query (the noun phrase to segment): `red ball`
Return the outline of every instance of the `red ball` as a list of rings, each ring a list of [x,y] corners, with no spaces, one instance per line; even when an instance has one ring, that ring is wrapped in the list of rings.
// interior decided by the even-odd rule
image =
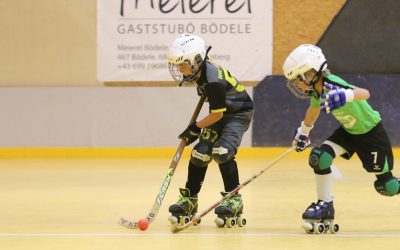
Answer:
[[[138,221],[138,228],[143,231],[147,229],[149,225],[149,221],[146,219],[142,219]]]

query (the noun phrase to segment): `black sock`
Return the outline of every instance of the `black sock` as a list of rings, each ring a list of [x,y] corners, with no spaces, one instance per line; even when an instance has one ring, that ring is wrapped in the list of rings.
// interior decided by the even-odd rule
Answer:
[[[192,196],[199,193],[205,177],[207,169],[208,166],[202,167],[195,166],[195,165],[190,162],[188,168],[188,175],[186,184],[186,188],[190,189],[190,193]]]
[[[223,179],[225,191],[229,192],[236,188],[240,183],[239,182],[239,177],[237,165],[236,161],[233,159],[225,163],[219,164],[219,168]]]

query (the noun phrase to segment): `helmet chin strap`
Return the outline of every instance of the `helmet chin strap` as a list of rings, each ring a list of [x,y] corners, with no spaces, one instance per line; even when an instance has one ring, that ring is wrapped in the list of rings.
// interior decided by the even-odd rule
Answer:
[[[203,67],[204,63],[208,58],[208,54],[212,47],[213,46],[209,46],[206,51],[204,59],[202,61],[199,66],[197,70],[192,76],[196,76],[200,72],[202,67]],[[183,85],[184,81],[182,81],[179,83],[179,87],[181,87]]]
[[[316,83],[321,79],[323,67],[327,64],[327,61],[325,61],[320,67],[318,71],[311,81],[310,80],[310,84],[314,90],[314,94],[316,95],[317,99],[319,99],[320,95],[316,89],[315,86]]]

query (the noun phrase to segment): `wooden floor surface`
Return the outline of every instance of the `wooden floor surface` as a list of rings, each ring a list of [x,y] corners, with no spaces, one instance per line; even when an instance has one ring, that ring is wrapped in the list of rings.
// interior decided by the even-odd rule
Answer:
[[[334,163],[339,172],[334,183],[336,222],[340,224],[340,232],[335,235],[307,235],[301,228],[301,214],[310,203],[316,200],[312,170],[308,167],[306,158],[294,158],[289,155],[247,186],[242,191],[245,209],[244,213],[248,221],[245,228],[217,228],[213,221],[215,217],[213,212],[204,217],[200,226],[190,228],[178,234],[171,234],[168,220],[168,206],[178,200],[178,188],[184,186],[187,172],[187,159],[182,159],[176,171],[158,216],[147,231],[129,230],[120,226],[117,222],[121,216],[136,220],[145,216],[149,211],[157,195],[171,159],[26,159],[0,160],[0,249],[41,249],[97,249],[102,250],[125,249],[217,249],[221,250],[244,249],[400,249],[400,197],[384,197],[377,194],[373,187],[374,177],[363,170],[357,158],[347,161],[339,159]],[[213,163],[209,168],[199,199],[199,210],[203,211],[219,199],[223,186],[218,167]],[[258,172],[273,159],[238,159],[241,181]],[[399,176],[399,162],[397,158],[394,173]]]

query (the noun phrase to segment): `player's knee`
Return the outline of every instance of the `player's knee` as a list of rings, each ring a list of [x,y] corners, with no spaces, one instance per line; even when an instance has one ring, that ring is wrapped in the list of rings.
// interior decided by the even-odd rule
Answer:
[[[204,167],[208,165],[211,161],[212,160],[211,155],[212,149],[212,145],[208,143],[202,142],[200,142],[196,145],[195,145],[192,151],[190,160],[193,165],[200,167]]]
[[[233,147],[227,144],[224,144],[216,146],[212,149],[212,156],[215,161],[219,164],[222,164],[227,162],[233,159],[235,155],[235,151],[236,151]]]
[[[377,178],[379,179],[375,181],[374,185],[377,192],[382,195],[387,196],[393,196],[399,193],[400,193],[400,184],[398,179],[393,177],[391,174],[386,177],[388,178]]]
[[[315,147],[311,150],[309,157],[309,164],[311,168],[313,168],[315,174],[317,174],[322,175],[331,173],[331,170],[330,165],[331,167],[333,161],[333,157],[331,153],[326,149],[322,147],[321,148]]]

